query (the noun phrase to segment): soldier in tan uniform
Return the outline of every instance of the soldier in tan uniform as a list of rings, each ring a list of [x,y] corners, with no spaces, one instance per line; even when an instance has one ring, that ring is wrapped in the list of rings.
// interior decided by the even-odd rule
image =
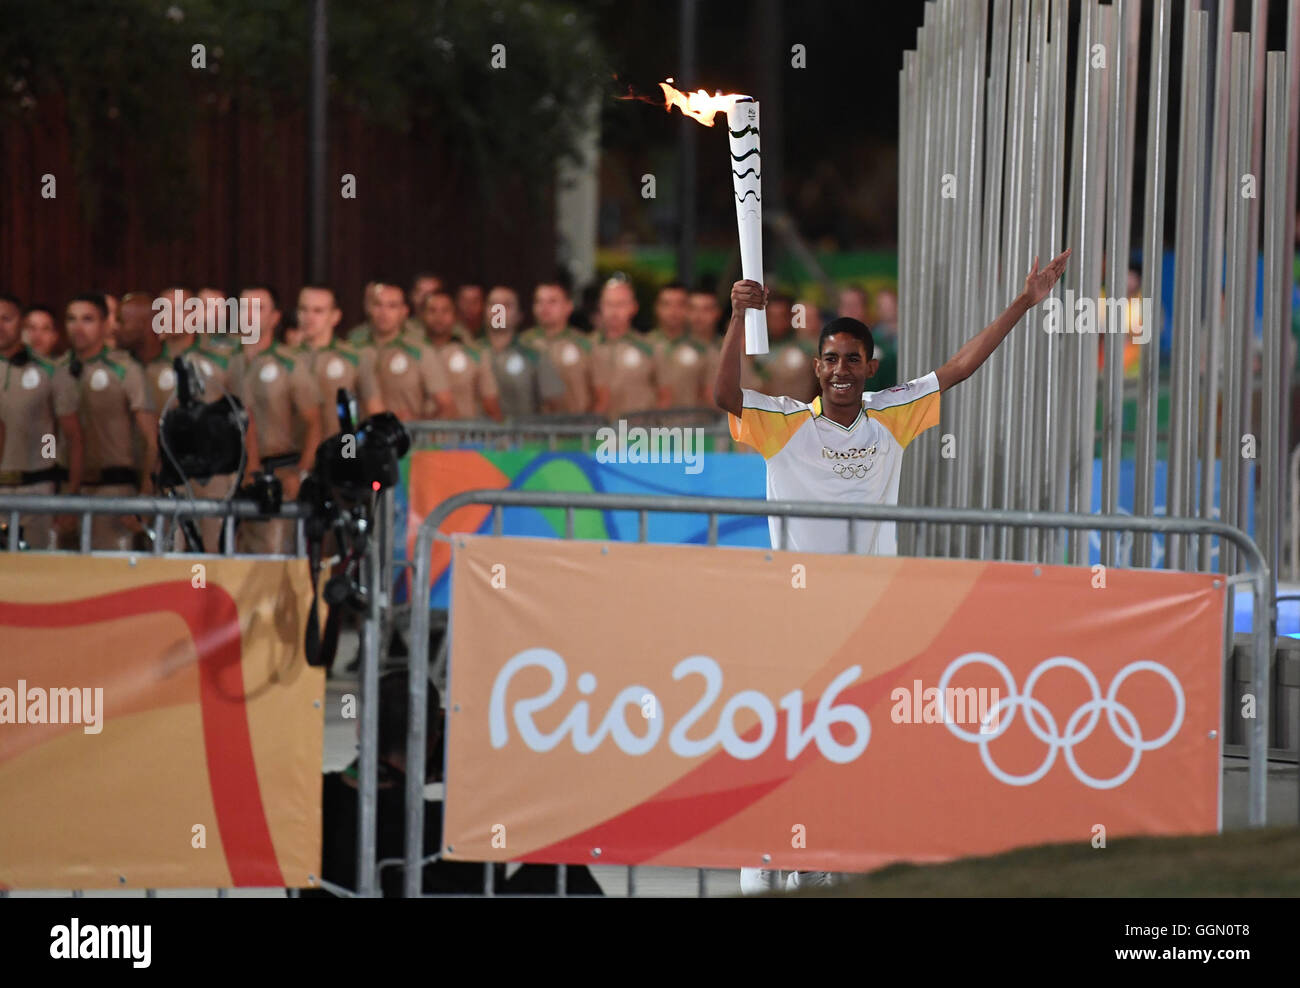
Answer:
[[[691,338],[705,347],[703,382],[703,388],[700,398],[703,405],[711,405],[713,385],[717,375],[721,357],[721,338],[717,332],[722,311],[716,296],[710,291],[702,289],[690,293],[688,305],[688,322]],[[751,356],[742,355],[741,388],[759,389],[761,381]]]
[[[486,415],[497,421],[501,418],[498,388],[490,360],[481,347],[467,339],[457,339],[454,335],[456,311],[453,299],[448,293],[437,291],[426,296],[421,316],[429,344],[443,361],[455,406],[455,417],[462,419],[480,419]]]
[[[54,494],[58,488],[58,454],[61,445],[72,465],[64,493],[78,493],[82,466],[82,439],[77,410],[78,394],[76,384],[65,365],[58,365],[33,353],[21,340],[18,299],[0,294],[0,493],[27,494]],[[52,515],[21,515],[19,523],[28,546],[36,551],[57,549],[57,534]]]
[[[657,325],[646,337],[654,346],[658,387],[658,402],[660,408],[698,406],[701,402],[707,350],[688,335],[686,291],[681,283],[673,282],[661,288],[657,296],[655,307]]]
[[[380,283],[374,290],[371,310],[376,342],[362,349],[370,353],[383,410],[391,412],[403,421],[454,417],[455,407],[443,362],[426,342],[402,338],[402,324],[408,311],[401,286],[390,283]]]
[[[174,389],[174,380],[165,388],[161,386],[160,376],[163,369],[169,366],[163,359],[163,337],[153,330],[153,297],[147,293],[129,292],[122,299],[119,312],[120,324],[118,341],[122,349],[131,355],[142,368],[154,413],[160,415],[166,401]]]
[[[637,310],[637,304],[631,284],[624,280],[612,279],[603,286],[600,298],[600,314],[603,328],[595,347],[596,412],[616,419],[630,412],[654,409],[657,405],[658,397],[654,347],[631,324]]]
[[[564,384],[550,357],[545,353],[520,345],[516,336],[521,319],[518,297],[512,288],[498,285],[488,292],[486,330],[493,372],[500,392],[499,400],[502,413],[506,419],[528,418],[543,411],[551,412],[561,409],[565,393]]]
[[[66,336],[61,323],[52,310],[42,305],[32,305],[24,311],[22,323],[22,333],[24,342],[34,354],[51,361],[57,361],[65,357],[68,351]]]
[[[146,374],[152,382],[151,386],[162,402],[159,415],[164,416],[170,407],[174,407],[177,382],[174,367],[175,357],[182,357],[195,371],[202,392],[198,399],[210,404],[228,394],[242,401],[240,391],[243,369],[241,347],[211,348],[207,330],[219,328],[209,323],[207,301],[215,290],[206,289],[197,296],[205,303],[202,312],[195,316],[190,305],[190,293],[184,289],[169,289],[155,300],[153,329],[162,336],[163,346],[159,357],[146,366]],[[225,499],[237,484],[236,474],[214,476],[205,481],[192,480],[191,487],[196,498]],[[217,553],[222,551],[223,518],[217,516],[201,518],[196,523],[206,552]],[[251,452],[257,448],[254,426],[251,421],[245,447]],[[184,308],[178,311],[176,291],[181,291],[180,300]],[[175,548],[185,547],[178,531]],[[232,333],[222,334],[232,340],[243,339]]]
[[[296,499],[301,481],[312,467],[321,436],[321,399],[307,354],[290,352],[276,336],[281,318],[273,291],[263,286],[246,288],[241,293],[241,303],[256,301],[259,325],[256,341],[244,344],[242,380],[238,389],[256,430],[256,447],[250,451],[249,474],[268,469],[280,480],[284,502]],[[239,551],[255,553],[287,553],[293,551],[294,524],[284,520],[245,523],[239,527]]]
[[[565,389],[564,396],[553,410],[570,414],[582,414],[591,411],[594,400],[594,370],[593,345],[590,337],[568,325],[574,307],[567,282],[557,279],[539,283],[534,290],[533,314],[538,325],[521,333],[517,339],[519,345],[549,357],[559,374]]]
[[[665,285],[658,290],[655,301],[655,325],[644,337],[657,349],[666,341],[676,341],[683,337],[686,332],[687,310],[687,294],[685,286],[680,282],[673,281]]]
[[[459,286],[455,298],[456,321],[467,339],[473,342],[482,336],[484,324],[484,287],[476,283],[466,283]]]
[[[319,394],[321,431],[322,439],[337,435],[341,430],[336,401],[339,388],[348,390],[356,398],[358,419],[383,411],[375,376],[373,349],[360,349],[338,339],[334,333],[341,316],[333,289],[324,285],[308,285],[299,292],[297,312],[298,323],[303,332],[306,356]]]
[[[104,341],[107,309],[100,295],[83,295],[68,303],[66,324],[73,351],[67,370],[77,380],[79,417],[84,444],[84,470],[82,493],[98,496],[130,496],[153,491],[149,472],[156,455],[157,421],[139,365],[122,352],[111,352]],[[92,523],[92,548],[129,550],[140,523],[130,518],[96,515]],[[137,449],[143,450],[143,461],[136,461]]]
[[[792,331],[792,301],[788,296],[773,292],[769,298],[766,308],[769,340],[769,353],[757,361],[763,380],[761,392],[774,396],[787,396],[803,402],[809,402],[820,393],[812,362],[817,358],[816,340],[796,338]]]

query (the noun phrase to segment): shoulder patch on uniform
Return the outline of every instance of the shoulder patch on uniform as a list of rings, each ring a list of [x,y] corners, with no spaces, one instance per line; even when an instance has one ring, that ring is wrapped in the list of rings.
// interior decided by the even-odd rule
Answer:
[[[198,353],[225,369],[229,366],[231,355],[221,353],[213,349],[200,345],[197,349]]]
[[[333,353],[343,358],[355,366],[359,364],[360,354],[357,349],[347,344],[342,344],[335,340],[329,347],[325,348],[327,352]]]
[[[96,357],[91,359],[94,362],[98,362],[102,363],[112,370],[120,380],[124,380],[126,373],[126,366],[110,356],[110,352],[106,348]]]

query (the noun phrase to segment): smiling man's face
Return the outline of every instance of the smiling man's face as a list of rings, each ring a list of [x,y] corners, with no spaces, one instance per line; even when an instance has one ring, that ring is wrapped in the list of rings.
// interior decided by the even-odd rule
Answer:
[[[813,362],[820,387],[823,406],[853,407],[861,405],[866,382],[875,375],[879,364],[879,359],[868,359],[864,342],[847,333],[833,333],[822,342],[820,358]]]

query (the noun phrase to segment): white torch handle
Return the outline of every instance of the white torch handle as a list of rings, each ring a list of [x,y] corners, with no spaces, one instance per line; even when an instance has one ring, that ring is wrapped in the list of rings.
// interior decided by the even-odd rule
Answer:
[[[728,112],[730,163],[733,176],[733,192],[736,203],[742,274],[744,279],[763,283],[761,183],[761,158],[759,138],[759,105],[755,100],[736,100]],[[765,354],[769,350],[765,312],[761,310],[745,310],[746,354]]]

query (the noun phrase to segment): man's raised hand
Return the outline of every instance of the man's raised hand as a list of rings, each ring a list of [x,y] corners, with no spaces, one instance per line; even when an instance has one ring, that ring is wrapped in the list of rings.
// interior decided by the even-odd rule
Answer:
[[[1073,250],[1068,248],[1054,259],[1040,272],[1038,257],[1035,258],[1033,267],[1025,281],[1024,292],[1031,307],[1036,305],[1045,299],[1064,271],[1066,262]]]
[[[733,319],[745,309],[764,309],[767,300],[768,290],[757,282],[750,280],[741,280],[734,283],[731,294],[731,299],[733,310]]]

